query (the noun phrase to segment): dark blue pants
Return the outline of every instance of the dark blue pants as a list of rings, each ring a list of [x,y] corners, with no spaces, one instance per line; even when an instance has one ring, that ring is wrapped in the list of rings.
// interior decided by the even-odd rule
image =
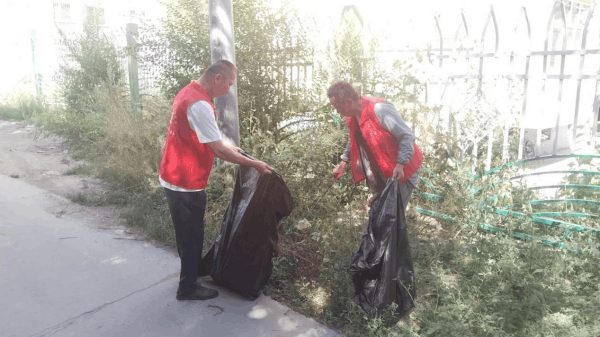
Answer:
[[[179,285],[179,290],[185,290],[190,288],[195,282],[198,276],[198,266],[201,259],[202,253],[204,234],[204,216],[206,207],[207,199],[205,191],[193,192],[179,192],[164,188],[172,219],[176,235],[177,248],[181,262],[181,271]]]

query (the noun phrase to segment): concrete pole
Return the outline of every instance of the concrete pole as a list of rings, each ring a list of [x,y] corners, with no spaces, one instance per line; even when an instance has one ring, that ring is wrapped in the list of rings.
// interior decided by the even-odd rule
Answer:
[[[235,56],[233,12],[232,0],[208,0],[209,6],[210,39],[211,57],[212,63],[221,60],[226,60],[235,64]],[[215,98],[215,106],[218,118],[218,124],[221,131],[223,141],[226,145],[233,146],[239,146],[239,128],[238,113],[237,84],[233,84],[228,94]]]

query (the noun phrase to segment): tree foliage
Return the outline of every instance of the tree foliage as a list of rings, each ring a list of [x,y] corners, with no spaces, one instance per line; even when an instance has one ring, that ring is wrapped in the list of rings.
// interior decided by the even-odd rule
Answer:
[[[97,19],[92,16],[86,24],[82,33],[73,37],[59,29],[64,55],[59,66],[59,76],[61,80],[61,95],[69,109],[77,113],[97,112],[101,111],[100,103],[96,91],[103,85],[121,85],[124,74],[118,59],[119,54],[109,34],[103,31]]]
[[[312,100],[301,99],[301,92],[296,84],[290,82],[289,77],[290,65],[311,63],[312,47],[306,33],[296,21],[296,13],[285,6],[274,12],[265,0],[233,0],[235,52],[236,56],[239,116],[241,139],[247,143],[251,141],[250,135],[257,132],[270,132],[276,140],[281,139],[287,130],[280,128],[281,122],[294,116],[303,115],[312,109]],[[191,80],[199,78],[205,69],[211,64],[208,9],[206,3],[192,0],[171,0],[166,3],[167,15],[163,22],[163,29],[158,32],[172,54],[171,60],[164,67],[162,82],[167,98],[172,99],[182,87],[188,84]],[[165,49],[155,48],[156,60],[162,60],[157,54],[165,54]]]
[[[189,0],[169,0],[165,2],[166,15],[162,22],[162,30],[155,27],[145,27],[148,31],[145,35],[153,40],[152,49],[149,56],[150,61],[163,68],[161,83],[162,89],[167,98],[171,99],[186,85],[192,80],[200,77],[203,71],[211,64],[210,53],[209,22],[207,3],[203,1]]]

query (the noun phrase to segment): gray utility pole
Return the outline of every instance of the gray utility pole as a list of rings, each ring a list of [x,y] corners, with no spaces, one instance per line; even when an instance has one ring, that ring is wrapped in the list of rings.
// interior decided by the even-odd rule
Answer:
[[[209,0],[210,43],[212,63],[221,60],[226,60],[235,64],[235,54],[233,12],[232,0]],[[222,134],[223,141],[226,145],[233,146],[239,146],[239,130],[238,111],[237,86],[235,83],[231,88],[228,94],[215,98],[215,106],[218,118],[218,124]]]

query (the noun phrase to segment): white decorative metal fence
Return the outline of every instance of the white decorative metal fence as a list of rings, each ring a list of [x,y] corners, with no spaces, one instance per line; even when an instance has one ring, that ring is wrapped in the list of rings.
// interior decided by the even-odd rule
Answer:
[[[505,38],[512,39],[503,50],[498,50],[501,37],[498,18],[492,5],[479,39],[472,39],[465,13],[461,13],[460,23],[452,40],[445,39],[439,15],[434,18],[439,44],[424,51],[429,61],[424,99],[429,105],[442,105],[441,126],[452,137],[457,137],[463,159],[472,159],[474,168],[477,162],[479,144],[487,139],[486,170],[491,168],[494,143],[494,129],[503,128],[502,161],[578,152],[583,151],[575,145],[588,142],[593,150],[598,136],[597,128],[600,92],[600,54],[595,3],[574,6],[559,0],[554,5],[547,23],[543,50],[532,50],[533,44],[528,9],[524,6],[520,8],[517,24]],[[519,128],[518,158],[508,158],[509,132],[514,126]],[[393,50],[405,54],[414,50]],[[595,48],[589,47],[593,39]]]

